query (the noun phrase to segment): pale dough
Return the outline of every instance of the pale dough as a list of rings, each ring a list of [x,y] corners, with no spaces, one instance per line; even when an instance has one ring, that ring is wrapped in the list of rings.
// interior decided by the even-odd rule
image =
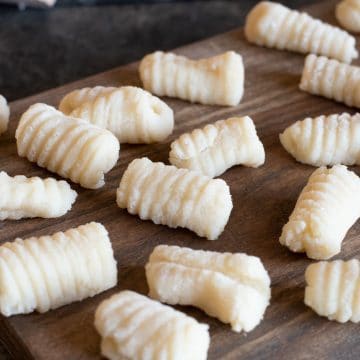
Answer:
[[[1,134],[7,131],[10,114],[10,109],[8,105],[7,100],[1,94],[0,97],[0,134]]]
[[[346,29],[352,32],[356,33],[360,33],[360,0],[343,0],[337,5],[336,10],[336,17],[340,24]]]

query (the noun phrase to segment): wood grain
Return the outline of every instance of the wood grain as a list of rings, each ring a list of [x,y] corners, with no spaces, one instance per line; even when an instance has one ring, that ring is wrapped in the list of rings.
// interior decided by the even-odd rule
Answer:
[[[245,96],[239,107],[216,107],[197,105],[171,99],[165,101],[175,110],[176,126],[173,135],[165,142],[154,145],[122,146],[120,159],[117,165],[106,177],[106,187],[95,191],[81,189],[73,185],[80,195],[72,211],[62,218],[49,220],[39,219],[0,222],[1,242],[10,241],[16,237],[49,234],[95,220],[103,223],[109,231],[118,263],[119,283],[116,288],[93,298],[42,314],[1,318],[1,338],[15,359],[99,359],[99,338],[93,326],[94,309],[103,299],[122,289],[130,289],[147,294],[144,265],[154,246],[163,243],[217,251],[243,252],[260,257],[270,274],[272,281],[272,299],[264,320],[255,330],[246,335],[231,332],[229,327],[191,307],[180,307],[183,311],[210,325],[211,339],[209,359],[321,359],[357,359],[360,351],[360,333],[356,324],[341,325],[319,317],[303,304],[304,286],[304,269],[312,262],[303,255],[291,253],[279,244],[278,240],[282,227],[293,208],[298,195],[314,168],[297,163],[281,147],[278,136],[283,129],[295,121],[305,117],[344,111],[356,111],[331,101],[302,92],[297,89],[305,56],[257,47],[246,43],[242,29],[238,30],[177,49],[177,53],[196,58],[211,56],[229,50],[235,50],[243,54],[246,70]],[[234,167],[222,176],[231,188],[234,207],[229,223],[218,241],[211,242],[199,238],[190,231],[159,226],[130,215],[116,206],[115,191],[127,164],[136,157],[147,156],[152,160],[168,162],[169,143],[185,131],[235,115],[248,115],[253,118],[266,150],[266,164],[258,169]],[[64,94],[78,87],[100,85],[139,85],[136,62],[11,104],[12,115],[10,131],[1,138],[0,168],[13,175],[17,174],[49,176],[48,172],[17,156],[14,138],[15,129],[21,113],[31,104],[39,101],[56,105]],[[360,224],[356,224],[348,233],[339,258],[359,257],[360,249]],[[334,1],[327,1],[307,9],[310,13],[335,24],[333,15]],[[360,174],[359,167],[353,167],[354,171]]]

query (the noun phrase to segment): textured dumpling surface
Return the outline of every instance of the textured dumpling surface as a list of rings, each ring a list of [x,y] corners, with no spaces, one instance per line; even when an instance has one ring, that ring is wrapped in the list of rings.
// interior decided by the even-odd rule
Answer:
[[[307,285],[305,291],[305,297],[304,301],[306,305],[310,307],[318,314],[326,317],[330,320],[335,320],[342,323],[349,321],[356,323],[360,322],[360,264],[358,259],[353,259],[348,261],[337,260],[329,262],[323,261],[309,265],[305,273],[305,277]]]
[[[93,222],[62,232],[58,232],[50,236],[33,237],[23,240],[19,238],[12,242],[8,242],[0,246],[0,311],[5,316],[30,313],[35,310],[42,313],[55,308],[96,295],[116,285],[117,281],[117,268],[107,231],[101,224]]]
[[[287,223],[283,228],[280,239],[280,243],[295,252],[306,252],[307,256],[314,259],[327,259],[339,253],[341,249],[342,242],[347,232],[360,216],[360,178],[354,173],[350,171],[343,165],[336,165],[329,169],[322,167],[318,168],[310,177],[307,184],[302,191],[298,199],[294,209]]]
[[[216,317],[225,323],[230,323],[233,330],[237,332],[253,330],[261,321],[270,299],[270,279],[267,272],[259,258],[241,253],[221,253],[209,251],[195,250],[173,246],[160,245],[156,247],[152,253],[146,266],[146,275],[151,297],[165,303],[195,306],[205,311],[208,315]]]
[[[239,164],[252,167],[258,167],[264,163],[265,159],[265,153],[264,148],[257,135],[255,126],[251,118],[247,116],[245,117],[235,117],[218,121],[213,124],[209,124],[201,129],[196,129],[190,133],[183,134],[171,144],[171,150],[169,156],[170,163],[180,168],[186,168],[199,171],[204,174],[213,177],[220,175],[232,166]]]
[[[73,108],[69,116],[86,120],[93,124],[109,130],[119,139],[120,143],[150,143],[162,141],[172,133],[174,125],[174,117],[172,109],[164,102],[155,96],[140,88],[131,86],[126,86],[118,88],[87,88],[74,91],[66,96],[60,104],[60,108],[67,110]]]
[[[330,25],[312,17],[305,13],[290,9],[276,2],[264,1],[256,5],[247,16],[245,27],[245,34],[248,41],[261,46],[304,53],[312,53],[322,55],[333,58],[346,63],[350,63],[353,59],[358,57],[355,38],[340,28]]]
[[[310,53],[306,58],[301,80],[300,89],[315,95],[318,95],[344,103],[349,106],[360,108],[360,67],[341,63],[335,60],[324,57],[318,57]]]
[[[360,114],[351,115],[347,113],[341,114],[334,114],[327,116],[323,115],[315,118],[308,118],[297,122],[287,128],[280,136],[280,140],[285,149],[298,161],[307,164],[315,166],[321,166],[341,164],[348,165],[360,164]]]
[[[244,88],[244,68],[242,58],[239,54],[231,51],[213,57],[197,60],[193,60],[171,53],[166,53],[158,51],[144,57],[140,64],[139,70],[141,79],[145,89],[159,96],[165,96],[174,97],[193,102],[212,105],[223,105],[234,106],[238,104],[243,96]]]
[[[360,33],[360,0],[343,0],[337,5],[336,10],[336,17],[340,24],[346,29],[352,32]]]
[[[71,209],[72,205],[75,201],[77,194],[66,181],[58,181],[52,178],[42,179],[38,177],[27,178],[27,177],[20,175],[13,177],[9,176],[5,171],[0,171],[0,187],[1,191],[0,204],[0,220],[9,219],[16,219],[37,217],[48,218],[60,217],[65,214]]]
[[[210,339],[208,331],[208,325],[200,323],[188,316],[167,306],[132,291],[122,291],[101,302],[95,313],[95,326],[102,338],[101,345],[102,355],[111,360],[129,359],[136,360],[206,360]]]
[[[126,208],[130,214],[138,214],[141,219],[146,220],[150,219],[156,224],[163,224],[173,228],[184,227],[193,231],[198,235],[215,241],[222,232],[229,218],[233,205],[228,185],[222,179],[212,179],[197,172],[165,165],[159,162],[154,163],[147,158],[134,159],[129,165],[122,178],[117,191],[117,203],[120,208]]]
[[[16,131],[17,148],[19,156],[26,157],[30,162],[35,162],[40,166],[71,180],[86,188],[96,189],[104,185],[104,175],[114,167],[118,159],[120,146],[118,140],[110,131],[91,124],[86,121],[69,117],[52,107],[44,104],[38,103],[30,107],[22,116]]]
[[[10,109],[8,105],[7,101],[1,94],[0,97],[0,134],[4,133],[7,129],[10,115]]]

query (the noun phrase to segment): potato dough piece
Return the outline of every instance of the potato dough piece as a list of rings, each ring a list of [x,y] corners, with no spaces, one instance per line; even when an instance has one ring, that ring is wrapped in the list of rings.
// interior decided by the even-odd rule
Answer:
[[[154,163],[147,158],[132,160],[122,178],[117,193],[117,203],[120,208],[126,208],[132,214],[138,214],[141,219],[146,220],[150,219],[156,224],[163,224],[173,228],[184,227],[194,231],[197,235],[206,237],[210,240],[215,240],[222,232],[228,220],[233,206],[229,189],[225,181],[218,179],[212,179],[196,172],[185,169],[178,169],[174,166],[167,166],[160,162]]]
[[[104,88],[99,95],[88,101],[80,102],[76,100],[72,101],[74,105],[77,101],[79,105],[71,112],[70,116],[83,119],[103,128],[107,128],[110,131],[119,139],[120,143],[150,143],[162,141],[172,133],[174,125],[174,117],[172,109],[163,101],[140,88],[130,86],[126,86],[108,91]],[[75,99],[81,97],[76,91],[73,95]],[[87,92],[82,89],[80,93]],[[88,93],[92,95],[90,88]],[[70,93],[67,97],[69,102]],[[85,100],[86,95],[82,95]]]
[[[300,85],[300,89],[315,95],[320,95],[330,99],[345,103],[346,105],[360,108],[360,67],[343,64],[335,60],[331,60],[325,57],[318,57],[311,54],[306,57]]]
[[[143,83],[145,89],[159,96],[165,96],[174,97],[193,102],[212,105],[223,105],[234,106],[238,104],[243,96],[244,88],[244,68],[242,58],[239,54],[231,51],[213,57],[197,60],[191,60],[185,57],[174,54],[158,51],[144,57],[141,62],[139,67],[140,77]]]
[[[32,106],[22,115],[15,136],[17,140],[17,147],[19,156],[26,157],[31,161],[77,183],[86,188],[95,189],[104,185],[104,174],[114,167],[119,156],[119,143],[116,137],[110,132],[79,119],[68,117],[50,106],[38,103]]]
[[[38,177],[27,178],[27,177],[20,175],[13,177],[8,176],[6,172],[0,171],[0,187],[1,191],[0,204],[0,220],[9,219],[16,219],[37,217],[48,218],[60,217],[65,214],[71,209],[72,205],[75,201],[77,194],[69,185],[66,181],[58,181],[52,178],[42,179]]]
[[[175,305],[175,304],[196,306],[225,323],[230,323],[233,331],[251,331],[259,324],[269,303],[270,297],[270,278],[259,258],[240,253],[235,254],[196,250],[174,246],[159,245],[154,249],[146,266],[146,275],[150,291],[149,296],[160,301]]]
[[[263,146],[257,135],[255,126],[251,118],[247,116],[245,117],[236,117],[225,120],[218,121],[213,124],[209,124],[201,129],[196,129],[190,133],[184,134],[172,143],[169,158],[170,163],[180,168],[186,168],[199,171],[210,177],[214,177],[220,175],[232,166],[240,164],[252,167],[258,167],[264,163],[265,159],[265,154]]]
[[[290,9],[278,3],[266,1],[263,1],[256,5],[247,16],[245,27],[245,34],[248,41],[261,46],[304,53],[314,53],[337,59],[342,62],[349,63],[359,56],[355,46],[356,42],[354,37],[337,27],[330,25],[312,17],[305,13]]]
[[[305,252],[309,258],[316,259],[327,259],[339,253],[341,248],[341,244],[347,232],[360,216],[360,179],[355,173],[348,171],[346,167],[342,165],[336,165],[329,169],[322,167],[316,170],[310,177],[307,184],[301,193],[287,224],[283,228],[280,243],[295,252]]]
[[[305,274],[307,285],[305,291],[305,297],[304,301],[306,305],[310,307],[317,313],[322,316],[326,316],[330,320],[335,320],[342,323],[349,321],[356,323],[360,322],[360,264],[358,260],[353,259],[348,261],[337,260],[330,262],[324,261],[309,265]]]
[[[1,95],[0,96],[0,134],[1,134],[7,131],[10,114],[10,109],[5,98]]]
[[[42,313],[76,301],[80,301],[104,291],[116,285],[117,281],[117,268],[107,231],[101,224],[93,222],[64,232],[58,232],[50,236],[33,237],[23,240],[18,238],[13,242],[8,242],[0,246],[0,311],[5,316],[30,313],[35,310]]]
[[[95,326],[102,338],[101,347],[101,354],[111,360],[127,359],[138,360],[206,360],[210,339],[208,331],[208,325],[199,323],[194,319],[163,304],[131,291],[122,291],[101,303],[95,314]]]
[[[322,166],[340,164],[349,165],[360,164],[360,114],[351,115],[347,113],[340,114],[333,114],[329,116],[321,116],[314,118],[307,118],[302,121],[298,121],[286,129],[280,136],[280,140],[285,149],[300,162],[316,166]]]
[[[360,0],[343,0],[337,5],[336,10],[336,17],[339,22],[343,27],[352,32],[360,33]]]

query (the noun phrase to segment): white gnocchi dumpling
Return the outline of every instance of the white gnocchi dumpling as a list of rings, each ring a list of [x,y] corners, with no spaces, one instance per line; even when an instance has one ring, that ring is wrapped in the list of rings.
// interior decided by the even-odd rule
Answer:
[[[10,109],[8,105],[7,100],[1,94],[0,97],[0,134],[1,134],[7,131],[10,114]]]
[[[280,136],[280,140],[283,146],[297,161],[314,166],[323,166],[340,164],[349,165],[360,164],[360,114],[351,115],[347,113],[341,114],[334,114],[327,116],[323,115],[315,118],[308,118],[297,122],[287,128]]]
[[[161,245],[156,247],[152,253],[146,266],[146,276],[150,291],[149,296],[162,302],[170,304],[190,305],[200,308],[209,315],[217,318],[225,323],[229,323],[235,332],[246,331],[251,331],[259,324],[263,317],[271,296],[270,285],[270,279],[267,272],[259,258],[241,253],[221,253],[183,248],[172,246]]]
[[[58,232],[50,236],[31,237],[24,240],[18,238],[12,242],[8,242],[0,246],[0,312],[5,316],[30,313],[35,310],[41,313],[93,296],[115,286],[117,282],[117,268],[108,234],[104,226],[98,223],[93,222],[64,232]]]
[[[201,129],[196,129],[189,133],[183,134],[171,144],[171,150],[169,156],[170,163],[180,168],[185,168],[199,171],[207,176],[214,177],[220,175],[232,166],[240,164],[252,167],[258,167],[264,163],[265,159],[265,152],[262,144],[258,137],[254,123],[250,117],[247,116],[243,117],[235,117],[218,121],[213,124],[209,124]]]
[[[2,194],[0,198],[0,220],[9,219],[15,219],[39,217],[46,218],[52,218],[59,217],[67,213],[71,208],[76,199],[77,195],[76,191],[72,190],[69,184],[65,181],[58,181],[52,178],[42,179],[38,177],[34,177],[28,178],[24,176],[20,175],[13,177],[9,176],[5,171],[0,171],[0,188]]]
[[[344,64],[332,59],[331,60],[325,57],[318,57],[310,53],[306,58],[301,80],[300,89],[309,93],[316,95],[318,95],[344,103],[349,106],[360,108],[360,67]]]
[[[341,323],[349,321],[356,323],[360,322],[360,264],[358,259],[353,259],[348,261],[337,260],[329,262],[323,261],[309,265],[306,270],[305,277],[307,285],[305,291],[305,297],[304,301],[306,305],[310,307],[318,314],[326,317],[330,320],[335,320]]]
[[[103,356],[111,360],[129,359],[136,360],[206,360],[210,340],[208,325],[200,323],[181,312],[132,291],[126,290],[116,294],[105,300],[98,307],[95,314],[95,327],[101,336],[101,352]]]
[[[177,55],[173,53],[166,53],[157,51],[144,57],[140,64],[139,71],[142,82],[145,89],[159,96],[167,96],[204,104],[234,106],[240,103],[244,91],[244,68],[241,55],[231,51],[213,57],[197,60],[192,60],[186,57]]]
[[[312,17],[305,13],[290,9],[276,2],[262,1],[255,6],[248,15],[246,19],[245,30],[245,34],[248,41],[257,45],[303,53],[310,53],[322,55],[333,58],[345,63],[351,63],[353,59],[358,57],[355,38],[340,28],[330,25]]]
[[[38,103],[30,107],[22,116],[16,131],[17,148],[19,156],[26,157],[30,162],[35,162],[40,166],[71,180],[86,188],[95,189],[104,185],[104,175],[114,167],[118,159],[120,146],[116,137],[109,131],[90,124],[86,121],[66,116],[52,107],[44,104]]]
[[[127,209],[130,214],[138,214],[142,220],[151,220],[156,224],[162,224],[173,228],[182,227],[192,230],[199,236],[212,240],[217,239],[222,232],[229,218],[233,205],[228,185],[222,179],[212,179],[197,172],[165,165],[159,162],[154,163],[147,158],[134,159],[129,165],[122,178],[117,191],[117,203],[120,208]]]
[[[294,209],[287,223],[283,228],[280,239],[280,243],[295,252],[305,252],[309,258],[322,260],[330,258],[340,252],[342,242],[348,230],[357,220],[360,216],[360,178],[354,173],[350,171],[344,165],[336,165],[329,169],[324,167],[318,168],[310,177],[307,184],[300,194]]]
[[[162,141],[172,133],[174,125],[174,117],[172,109],[164,102],[155,96],[140,88],[131,86],[126,86],[118,88],[109,88],[99,87],[76,90],[65,96],[60,104],[59,108],[72,117],[79,118],[89,121],[93,124],[109,130],[119,139],[120,143],[150,143]]]
[[[356,33],[360,33],[360,0],[343,0],[337,5],[336,10],[336,17],[339,23],[346,29],[352,32]]]

